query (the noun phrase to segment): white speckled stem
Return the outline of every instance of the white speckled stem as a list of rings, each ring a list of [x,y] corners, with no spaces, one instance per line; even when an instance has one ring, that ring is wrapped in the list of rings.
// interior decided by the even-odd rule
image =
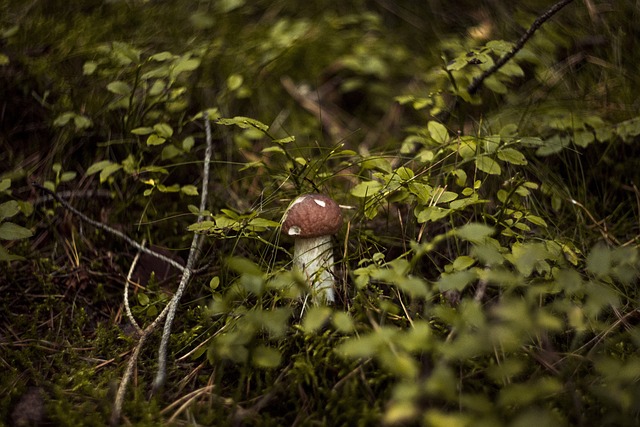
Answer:
[[[295,267],[299,269],[307,279],[313,293],[314,301],[321,303],[333,303],[335,300],[335,283],[333,271],[333,254],[330,235],[312,238],[296,238],[295,241],[293,262]]]

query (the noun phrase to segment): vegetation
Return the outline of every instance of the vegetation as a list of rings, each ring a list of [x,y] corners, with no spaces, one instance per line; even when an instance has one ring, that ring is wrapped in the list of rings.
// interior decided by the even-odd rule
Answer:
[[[149,396],[158,366],[159,331],[150,335],[141,349],[122,410],[123,425],[423,425],[428,426],[637,425],[640,417],[639,295],[640,171],[637,166],[640,138],[637,7],[631,1],[572,2],[544,23],[514,56],[473,91],[473,82],[505,55],[553,2],[534,0],[523,6],[494,2],[347,1],[329,5],[321,1],[129,1],[21,2],[0,2],[0,163],[0,291],[0,422],[16,425],[104,425],[112,415],[114,398],[139,336],[127,318],[123,292],[129,269],[134,266],[128,297],[132,314],[142,329],[150,325],[175,294],[181,275],[176,267],[143,253],[103,228],[90,225],[31,184],[37,182],[88,216],[184,265],[194,234],[201,235],[197,271],[180,299],[170,341],[165,387]],[[296,195],[310,192],[327,193],[344,207],[345,225],[334,240],[337,304],[319,307],[302,303],[309,286],[291,267],[292,241],[278,231],[283,212]],[[213,151],[207,208],[199,208],[205,153],[205,115],[211,122]]]

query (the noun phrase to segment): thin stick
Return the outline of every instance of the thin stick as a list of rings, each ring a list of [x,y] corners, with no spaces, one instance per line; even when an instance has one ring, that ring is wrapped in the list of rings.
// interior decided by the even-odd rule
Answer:
[[[492,66],[479,76],[474,79],[467,89],[470,94],[475,94],[482,84],[484,80],[496,72],[512,58],[523,48],[525,44],[542,25],[545,22],[565,6],[572,2],[574,0],[561,0],[536,19],[531,26],[515,44],[511,51],[498,59]]]
[[[125,282],[124,293],[124,303],[126,315],[138,334],[138,337],[142,335],[143,331],[135,319],[131,311],[129,302],[128,293],[129,284],[131,281],[132,276],[140,256],[141,252],[138,251],[131,265]],[[142,245],[145,245],[145,240],[143,240]]]
[[[110,423],[113,427],[119,424],[126,389],[134,370],[140,352],[147,338],[152,331],[147,327],[140,336],[138,342],[134,348],[129,359],[123,376],[116,394],[113,411],[112,411]]]
[[[174,319],[178,304],[187,285],[193,273],[193,268],[197,259],[199,242],[202,236],[201,234],[195,233],[193,237],[188,258],[178,288],[166,308],[167,314],[167,318],[165,323],[158,354],[158,369],[152,387],[152,393],[156,393],[164,384],[166,380],[166,369],[167,349],[171,331],[172,324]],[[210,123],[207,112],[205,110],[204,115],[206,138],[206,146],[203,170],[203,175],[200,206],[200,212],[196,221],[200,223],[203,219],[203,212],[206,207],[208,192],[210,163],[212,154],[212,137]]]
[[[134,369],[137,363],[137,359],[146,340],[156,329],[161,322],[165,319],[169,310],[169,306],[168,304],[159,315],[142,331],[129,359],[124,374],[117,391],[111,418],[111,425],[114,426],[118,425],[120,418],[126,390]]]

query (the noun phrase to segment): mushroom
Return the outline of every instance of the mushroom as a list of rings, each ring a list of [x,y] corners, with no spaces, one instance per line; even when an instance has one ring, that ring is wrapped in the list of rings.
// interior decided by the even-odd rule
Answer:
[[[329,197],[321,194],[306,194],[300,196],[293,201],[287,209],[284,215],[282,225],[282,233],[294,237],[294,250],[293,261],[294,267],[300,270],[308,281],[318,300],[329,303],[335,302],[334,289],[335,282],[333,271],[333,253],[331,241],[331,236],[339,230],[342,224],[342,216],[339,205]]]

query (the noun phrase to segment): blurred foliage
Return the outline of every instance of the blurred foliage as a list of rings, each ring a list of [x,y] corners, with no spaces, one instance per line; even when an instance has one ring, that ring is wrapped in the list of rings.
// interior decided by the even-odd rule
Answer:
[[[631,1],[573,2],[545,24],[515,57],[470,95],[468,85],[503,56],[550,3],[536,0],[524,6],[504,2],[356,0],[332,4],[322,1],[181,1],[101,0],[29,2],[0,1],[0,162],[6,166],[0,173],[0,287],[7,296],[0,301],[0,422],[76,425],[104,423],[133,339],[122,313],[122,285],[134,254],[116,239],[81,223],[28,186],[34,180],[61,194],[88,215],[182,258],[194,232],[206,234],[201,271],[184,295],[171,345],[173,362],[164,396],[145,399],[155,366],[153,342],[141,354],[136,382],[123,411],[130,424],[363,425],[399,424],[432,426],[637,425],[640,417],[638,299],[640,208],[639,134],[638,9]],[[334,239],[338,303],[332,307],[304,304],[309,285],[291,267],[291,240],[279,236],[279,222],[289,201],[303,192],[326,192],[345,207],[346,225]],[[177,282],[159,266],[140,261],[147,274],[131,298],[134,315],[148,324],[166,304]],[[204,221],[196,224],[206,111],[214,127],[211,194]]]

